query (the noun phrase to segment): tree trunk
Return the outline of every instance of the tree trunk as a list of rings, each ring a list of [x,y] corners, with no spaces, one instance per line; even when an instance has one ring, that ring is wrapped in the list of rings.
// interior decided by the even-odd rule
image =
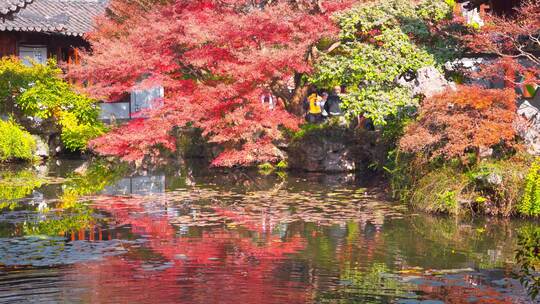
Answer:
[[[303,74],[296,74],[294,78],[295,87],[294,90],[290,91],[286,83],[276,81],[270,86],[271,90],[274,95],[280,98],[284,101],[285,108],[288,112],[300,117],[304,115],[303,102],[307,96],[310,85],[302,82]]]
[[[289,106],[287,108],[288,111],[298,116],[302,116],[306,113],[303,107],[303,103],[308,94],[309,86],[310,85],[303,84],[305,85],[297,86],[295,89],[292,97],[289,102]]]

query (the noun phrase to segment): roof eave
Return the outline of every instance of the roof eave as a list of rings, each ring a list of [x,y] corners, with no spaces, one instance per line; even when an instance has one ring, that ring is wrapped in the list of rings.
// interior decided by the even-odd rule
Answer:
[[[77,37],[81,37],[82,39],[86,33],[71,32],[57,31],[48,29],[38,28],[13,28],[1,27],[0,25],[0,32],[19,32],[36,33],[40,33],[53,35],[68,36]]]

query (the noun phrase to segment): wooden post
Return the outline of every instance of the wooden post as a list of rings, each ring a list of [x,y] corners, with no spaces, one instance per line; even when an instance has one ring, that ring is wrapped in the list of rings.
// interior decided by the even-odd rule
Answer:
[[[67,58],[68,68],[72,63],[72,49],[68,49]]]
[[[57,63],[63,62],[62,61],[62,54],[61,47],[57,47],[56,52],[56,57]]]

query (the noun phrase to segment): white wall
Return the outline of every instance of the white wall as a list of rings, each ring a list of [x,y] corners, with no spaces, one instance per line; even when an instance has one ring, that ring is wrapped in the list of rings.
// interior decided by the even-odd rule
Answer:
[[[130,106],[128,102],[121,102],[119,103],[100,103],[99,105],[100,109],[100,113],[99,118],[102,120],[111,120],[114,116],[114,119],[130,119]]]

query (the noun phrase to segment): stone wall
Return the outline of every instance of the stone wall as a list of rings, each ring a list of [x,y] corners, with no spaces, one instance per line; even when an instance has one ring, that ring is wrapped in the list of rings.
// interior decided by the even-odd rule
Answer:
[[[386,155],[386,149],[380,140],[380,136],[376,131],[356,130],[343,127],[329,127],[327,128],[308,131],[300,138],[293,139],[286,149],[290,169],[312,172],[348,172],[366,170],[371,164],[384,162]]]

